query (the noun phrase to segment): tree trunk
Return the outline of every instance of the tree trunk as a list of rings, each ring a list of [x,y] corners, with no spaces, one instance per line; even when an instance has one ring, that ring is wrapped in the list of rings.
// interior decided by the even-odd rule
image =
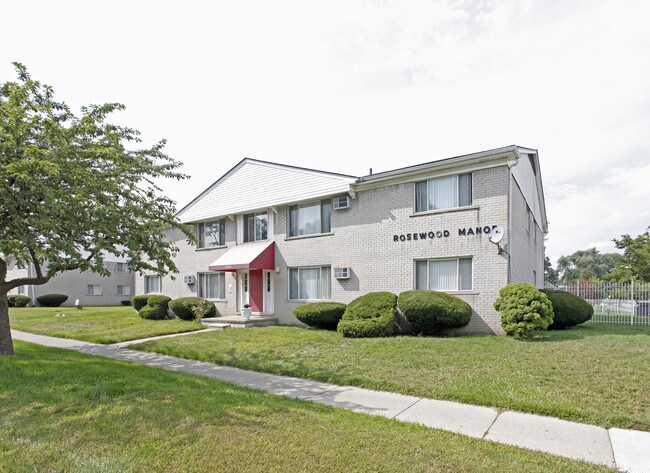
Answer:
[[[9,355],[14,355],[13,343],[10,330],[7,293],[6,291],[0,291],[0,356]]]

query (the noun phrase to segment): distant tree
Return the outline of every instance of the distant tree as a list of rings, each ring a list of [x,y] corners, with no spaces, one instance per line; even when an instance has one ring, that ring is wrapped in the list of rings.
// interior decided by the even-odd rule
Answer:
[[[634,238],[627,234],[622,235],[621,239],[613,239],[616,247],[623,250],[623,254],[618,263],[616,268],[622,271],[626,270],[635,278],[644,281],[650,281],[650,227],[648,227],[645,232]]]
[[[559,279],[557,270],[553,268],[550,258],[546,255],[544,262],[544,275],[545,279],[554,283],[557,283]]]
[[[106,122],[108,115],[125,107],[116,103],[83,107],[78,118],[65,103],[55,101],[52,88],[32,79],[23,65],[15,63],[18,81],[0,84],[0,356],[13,354],[13,345],[9,328],[7,292],[19,286],[44,284],[59,272],[74,270],[90,270],[103,275],[111,274],[103,263],[107,253],[127,257],[130,271],[153,271],[161,275],[176,270],[172,257],[178,248],[164,238],[163,231],[168,228],[179,227],[191,241],[195,240],[188,227],[180,225],[174,215],[175,202],[159,195],[160,189],[154,181],[160,178],[182,179],[186,177],[176,171],[180,164],[163,153],[164,140],[148,148],[135,149],[140,141],[138,131]],[[8,261],[20,267],[33,267],[32,276],[7,280]]]
[[[621,258],[621,255],[616,253],[608,253],[602,254],[595,248],[591,248],[586,250],[579,250],[568,256],[561,256],[558,260],[557,271],[559,276],[559,280],[563,285],[578,280],[585,280],[602,279],[616,267],[617,263]]]

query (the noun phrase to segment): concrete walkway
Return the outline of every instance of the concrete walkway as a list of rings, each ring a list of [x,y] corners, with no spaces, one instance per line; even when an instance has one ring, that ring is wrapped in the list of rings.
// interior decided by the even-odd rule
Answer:
[[[279,395],[302,399],[355,411],[423,425],[470,436],[608,466],[635,473],[650,473],[650,432],[635,431],[612,428],[608,430],[601,427],[524,413],[497,410],[493,408],[422,398],[345,386],[341,386],[296,378],[262,373],[129,349],[114,345],[104,345],[38,335],[12,330],[14,339],[125,361],[129,361],[148,366],[213,378]]]

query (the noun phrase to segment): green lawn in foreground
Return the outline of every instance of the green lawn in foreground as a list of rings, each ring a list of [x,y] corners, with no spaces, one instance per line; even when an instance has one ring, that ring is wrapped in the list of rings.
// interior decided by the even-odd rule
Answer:
[[[85,307],[82,311],[72,307],[65,307],[47,308],[43,307],[31,308],[10,308],[9,312],[11,328],[37,334],[66,338],[71,338],[91,342],[107,344],[155,336],[199,330],[206,328],[191,321],[184,321],[179,319],[169,320],[143,320],[131,306],[118,306],[116,307]],[[66,317],[56,317],[57,313],[64,313]]]
[[[605,426],[650,430],[650,404],[647,397],[650,392],[650,327],[632,327],[588,325],[568,330],[542,332],[532,341],[517,341],[509,337],[475,336],[441,338],[403,337],[364,339],[345,339],[335,332],[288,327],[269,327],[204,333],[140,344],[133,348],[260,371],[438,399],[444,399],[547,415]]]
[[[16,341],[16,356],[0,358],[0,471],[155,472],[272,471],[456,471],[541,472],[556,471],[579,472],[612,471],[604,468],[481,440],[277,396],[234,386],[223,382],[24,343]]]

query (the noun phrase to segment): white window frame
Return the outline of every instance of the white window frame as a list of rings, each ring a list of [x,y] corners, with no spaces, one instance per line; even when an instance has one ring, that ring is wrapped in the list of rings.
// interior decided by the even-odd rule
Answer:
[[[129,271],[128,267],[128,263],[124,262],[117,262],[116,265],[116,272],[123,273],[128,273]]]
[[[197,293],[198,297],[204,298],[210,300],[226,300],[226,283],[225,285],[226,273],[224,272],[204,272],[202,273],[197,273],[197,285],[198,283]],[[205,295],[206,293],[206,282],[207,276],[216,275],[220,279],[219,284],[219,289],[223,288],[221,295],[222,297],[213,298],[209,298]]]
[[[323,199],[325,200],[313,201],[306,203],[289,206],[288,213],[288,220],[289,224],[288,233],[290,238],[331,233],[331,219],[333,207],[332,203],[332,199]],[[292,224],[292,209],[298,209],[298,232],[300,232],[300,216],[299,211],[301,208],[314,207],[317,205],[319,207],[320,223],[320,227],[317,231],[310,233],[304,233],[292,234],[293,225]],[[323,223],[323,209],[324,205],[329,205],[329,221],[327,227]]]
[[[268,211],[260,211],[243,215],[243,229],[242,242],[246,243],[250,242],[265,241],[269,240],[269,238],[271,231],[271,216]],[[265,215],[267,224],[266,233],[267,233],[266,238],[262,238],[258,239],[256,230],[252,240],[248,231],[248,224],[247,217],[251,216],[254,217]]]
[[[427,280],[425,286],[427,290],[435,290],[441,292],[457,292],[474,291],[474,264],[473,257],[469,256],[460,256],[462,257],[448,258],[420,259],[414,260],[413,271],[414,271],[413,284],[414,289],[418,289],[417,272],[417,262],[427,262]],[[430,273],[429,264],[437,262],[444,262],[447,261],[456,261],[456,289],[430,289],[429,275]],[[471,280],[470,288],[459,289],[459,284],[461,279],[460,274],[460,260],[470,260],[471,268],[470,276]]]
[[[413,207],[416,213],[436,211],[441,211],[466,207],[474,205],[474,177],[472,172],[467,172],[454,175],[444,176],[428,179],[424,181],[416,181],[414,187],[414,203]],[[435,182],[448,179],[450,178],[455,178],[456,184],[456,191],[457,193],[455,197],[456,204],[455,206],[435,208],[429,208],[428,204],[429,202],[429,183],[432,182],[435,188]],[[461,205],[460,202],[461,198],[460,181],[460,176],[469,176],[470,183],[469,187],[470,197],[469,203]],[[418,186],[426,182],[427,194],[427,209],[418,209]]]
[[[289,281],[288,282],[288,292],[287,296],[289,301],[326,301],[331,300],[332,285],[331,266],[329,265],[325,265],[323,266],[292,267],[288,268]],[[312,270],[317,268],[319,271],[319,284],[321,292],[321,299],[306,299],[300,298],[300,271],[305,270]],[[292,298],[291,295],[292,284],[291,271],[294,270],[298,270],[298,286],[297,290],[298,298]],[[329,276],[328,280],[329,282],[327,298],[322,298],[322,293],[323,285],[322,276],[324,272],[328,272]]]
[[[86,287],[86,295],[91,296],[101,296],[102,294],[102,287],[101,285],[93,284],[87,284]],[[96,288],[98,288],[98,292],[94,292]],[[92,292],[89,290],[92,286]]]
[[[196,225],[197,249],[201,249],[218,248],[226,246],[225,239],[225,228],[226,224],[225,222],[226,218],[221,219],[217,219],[198,223]],[[217,245],[211,246],[206,246],[204,237],[205,225],[217,222],[219,226],[219,238],[223,237],[223,241],[219,241]]]
[[[131,286],[125,285],[117,285],[116,288],[116,294],[120,296],[130,296],[131,294]],[[122,288],[122,290],[120,293],[120,288]],[[126,288],[126,293],[125,291]]]
[[[162,294],[162,279],[160,275],[145,275],[144,278],[144,288],[145,294]],[[157,278],[158,280],[158,291],[156,292],[147,292],[150,287],[150,281]]]

